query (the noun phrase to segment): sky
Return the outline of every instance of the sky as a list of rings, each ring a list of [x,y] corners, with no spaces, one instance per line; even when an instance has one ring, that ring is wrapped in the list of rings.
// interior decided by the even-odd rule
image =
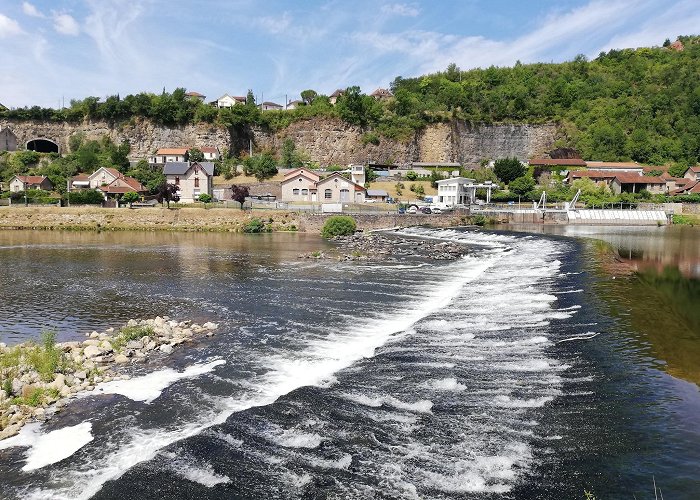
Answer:
[[[389,0],[200,0],[193,2],[154,0],[0,0],[0,103],[12,108],[36,105],[52,107],[89,96],[169,91],[179,87],[205,94],[210,101],[224,94],[243,95],[251,88],[259,101],[297,100],[302,89],[313,89],[325,95],[354,84],[367,93],[390,84],[397,76],[411,77],[445,69],[452,61],[462,69],[536,62],[561,62],[582,54],[592,58],[612,48],[661,45],[665,39],[700,33],[700,0],[423,0],[406,2]]]

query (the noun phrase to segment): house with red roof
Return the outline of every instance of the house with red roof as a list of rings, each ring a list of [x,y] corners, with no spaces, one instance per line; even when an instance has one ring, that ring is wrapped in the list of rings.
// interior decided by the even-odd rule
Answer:
[[[653,194],[663,194],[667,193],[666,181],[660,177],[651,176],[647,176],[631,172],[616,172],[614,177],[611,182],[610,187],[615,194],[619,194],[624,192],[629,193],[638,193],[643,190],[645,190]]]
[[[98,188],[109,185],[115,180],[124,175],[116,169],[108,167],[101,167],[88,177],[89,183],[89,188]]]
[[[9,190],[12,192],[18,192],[32,189],[34,190],[39,189],[49,191],[54,187],[51,181],[45,176],[17,175],[9,181]]]
[[[683,176],[685,178],[696,181],[700,181],[700,166],[692,166],[694,167],[689,167],[685,172]]]

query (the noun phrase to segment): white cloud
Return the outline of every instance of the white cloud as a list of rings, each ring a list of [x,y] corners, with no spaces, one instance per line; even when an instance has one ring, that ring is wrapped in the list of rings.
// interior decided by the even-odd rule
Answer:
[[[0,38],[4,38],[22,34],[23,31],[19,24],[14,20],[0,13]]]
[[[22,3],[22,9],[25,15],[27,15],[33,17],[43,18],[46,16],[38,10],[34,5],[26,1]]]
[[[392,4],[386,4],[381,7],[381,11],[386,14],[399,16],[412,17],[417,17],[420,13],[420,9],[414,4],[409,4],[396,3]]]
[[[61,34],[73,36],[77,36],[80,32],[80,28],[77,22],[71,15],[67,14],[55,14],[54,19],[54,27],[57,32]]]

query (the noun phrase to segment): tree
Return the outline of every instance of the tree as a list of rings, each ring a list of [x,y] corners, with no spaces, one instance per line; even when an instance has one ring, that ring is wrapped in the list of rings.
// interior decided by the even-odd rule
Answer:
[[[138,201],[140,198],[139,194],[133,191],[129,192],[127,192],[121,197],[121,201],[128,203],[130,208],[132,207],[132,203]]]
[[[244,162],[244,168],[246,175],[254,175],[258,181],[270,178],[277,174],[278,172],[274,156],[269,152],[264,152],[264,153],[246,158]]]
[[[320,235],[324,238],[331,238],[337,236],[342,236],[354,234],[356,227],[356,222],[351,216],[331,216],[325,222]]]
[[[213,197],[209,194],[208,193],[204,193],[199,195],[198,200],[199,201],[206,204],[207,203],[209,203],[213,201]]]
[[[510,182],[508,187],[510,191],[521,196],[523,196],[530,192],[535,186],[535,182],[533,178],[529,175],[525,175],[515,179]]]
[[[373,182],[378,178],[378,174],[371,168],[367,167],[365,170],[365,178],[366,184],[372,183]]]
[[[194,147],[190,149],[189,149],[188,153],[189,161],[192,162],[201,162],[205,160],[205,158],[203,152],[198,148]]]
[[[316,91],[309,89],[301,92],[301,98],[303,102],[307,105],[311,105],[318,95]]]
[[[157,195],[157,199],[159,203],[166,202],[169,209],[170,207],[170,202],[178,202],[180,198],[179,197],[178,192],[179,188],[174,184],[163,182],[158,188]]]
[[[243,209],[243,204],[249,195],[249,188],[244,185],[240,185],[232,184],[231,186],[232,196],[232,200],[239,202],[241,206],[241,209]]]
[[[289,168],[298,168],[303,166],[303,162],[300,156],[295,149],[295,145],[294,141],[290,138],[286,138],[283,143],[282,147],[281,158],[281,166]]]
[[[140,160],[132,169],[127,172],[127,175],[136,179],[145,187],[146,187],[151,194],[157,193],[160,186],[167,180],[160,170],[155,170],[150,166],[146,160]]]
[[[418,179],[418,174],[414,171],[410,170],[412,171],[407,172],[405,176],[407,180],[412,181],[414,181]]]
[[[521,177],[525,174],[525,168],[517,158],[513,157],[514,158],[504,158],[495,161],[494,168],[494,172],[501,182],[509,183],[516,178]]]

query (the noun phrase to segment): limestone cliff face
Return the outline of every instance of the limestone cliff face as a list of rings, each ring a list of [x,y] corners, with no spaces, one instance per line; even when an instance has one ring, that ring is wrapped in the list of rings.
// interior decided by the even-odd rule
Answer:
[[[272,132],[257,128],[230,131],[214,125],[201,124],[172,127],[157,126],[148,121],[136,119],[126,123],[113,125],[106,122],[62,123],[28,121],[18,122],[0,121],[0,129],[9,128],[16,134],[20,149],[31,139],[44,138],[52,140],[59,145],[61,152],[68,152],[68,140],[71,135],[81,132],[89,139],[98,139],[107,134],[116,143],[129,139],[131,146],[131,158],[136,159],[146,158],[162,147],[216,146],[237,153],[248,150],[251,140],[255,150],[268,149],[279,151],[284,140],[289,137],[293,139],[298,149],[307,153],[311,160],[323,165],[373,162],[405,165],[413,161],[434,162],[458,162],[469,165],[478,163],[483,159],[513,156],[523,159],[542,154],[551,148],[557,137],[558,130],[555,124],[533,125],[482,125],[474,126],[461,122],[431,125],[417,132],[414,138],[406,143],[382,138],[379,145],[362,144],[363,130],[337,119],[317,118],[297,122],[278,132]]]

